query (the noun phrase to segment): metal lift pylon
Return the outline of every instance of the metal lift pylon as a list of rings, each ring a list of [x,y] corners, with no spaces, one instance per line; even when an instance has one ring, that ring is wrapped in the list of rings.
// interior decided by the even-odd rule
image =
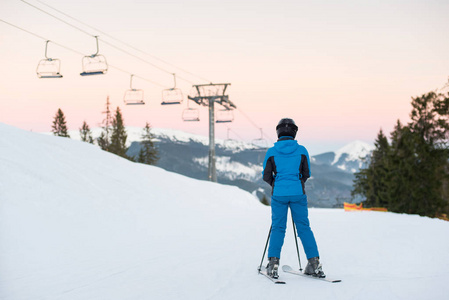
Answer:
[[[215,117],[214,112],[215,102],[223,106],[228,109],[232,109],[236,108],[235,104],[230,101],[228,95],[225,95],[228,86],[232,84],[228,83],[223,83],[217,84],[211,83],[209,84],[193,85],[195,93],[193,96],[188,96],[189,99],[194,101],[199,105],[208,106],[209,110],[209,151],[208,174],[208,179],[213,182],[217,182],[216,170],[215,161]]]

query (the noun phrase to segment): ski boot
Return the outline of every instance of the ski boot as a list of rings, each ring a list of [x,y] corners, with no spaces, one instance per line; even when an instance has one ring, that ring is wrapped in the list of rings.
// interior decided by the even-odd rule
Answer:
[[[326,276],[323,271],[321,263],[319,261],[319,257],[316,257],[308,259],[308,263],[304,271],[304,274],[314,276],[314,277],[325,278]]]
[[[271,277],[276,279],[280,276],[278,274],[279,262],[279,258],[275,257],[270,257],[269,260],[269,262],[267,266],[267,274]]]

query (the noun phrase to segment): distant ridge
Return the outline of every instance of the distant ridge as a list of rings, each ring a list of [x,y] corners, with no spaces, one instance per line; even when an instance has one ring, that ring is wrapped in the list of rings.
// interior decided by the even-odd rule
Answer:
[[[327,152],[311,157],[312,178],[307,182],[306,187],[310,206],[323,207],[341,207],[344,201],[351,201],[351,193],[354,175],[363,165],[363,160],[373,147],[363,141],[354,141],[334,152]],[[216,139],[216,165],[218,182],[235,186],[257,195],[260,200],[271,198],[271,187],[262,180],[262,167],[266,149],[256,147],[248,142]],[[208,156],[208,137],[172,129],[158,128],[152,128],[152,132],[155,136],[155,143],[159,150],[160,158],[156,165],[166,170],[178,173],[195,179],[207,180]],[[129,147],[127,154],[131,156],[137,156],[139,152],[142,131],[141,127],[126,127],[128,138],[127,143]],[[69,132],[73,140],[81,139],[77,130]],[[96,137],[100,135],[102,128],[92,128],[93,136]]]
[[[333,162],[332,163],[333,165],[337,163],[341,158],[343,154],[347,154],[346,160],[358,160],[358,159],[366,157],[373,149],[374,151],[374,146],[362,141],[358,140],[356,140],[344,146],[336,151],[335,152],[335,157]]]

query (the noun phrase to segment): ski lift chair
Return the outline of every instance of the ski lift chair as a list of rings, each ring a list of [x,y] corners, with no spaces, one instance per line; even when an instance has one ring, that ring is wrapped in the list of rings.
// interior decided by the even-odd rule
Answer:
[[[263,132],[262,128],[259,128],[260,132],[261,133],[260,138],[253,139],[251,143],[256,147],[262,149],[268,149],[268,141],[264,138],[263,137]]]
[[[263,149],[268,149],[268,143],[266,139],[263,139],[260,138],[252,140],[252,145],[253,145],[258,148]]]
[[[51,41],[47,40],[46,42],[45,53],[45,59],[40,60],[37,67],[36,71],[38,78],[60,78],[64,77],[60,74],[60,69],[61,63],[59,59],[55,58],[49,58],[47,55],[47,51],[48,43]]]
[[[127,105],[143,105],[145,104],[144,99],[144,94],[143,90],[139,89],[130,89],[125,92],[124,99],[124,103]]]
[[[99,75],[107,74],[108,66],[106,59],[103,55],[94,54],[92,55],[83,57],[82,62],[83,72],[79,74],[82,76]]]
[[[41,59],[39,63],[37,68],[36,71],[38,78],[62,78],[63,76],[60,72],[60,60],[58,59],[46,58],[48,59]]]
[[[226,138],[223,143],[225,147],[229,147],[231,145],[236,143],[238,141],[234,139],[232,139],[230,138],[230,134],[231,128],[228,127],[227,130],[227,134]]]
[[[172,89],[167,89],[162,91],[162,100],[161,105],[168,105],[177,104],[181,104],[183,100],[183,96],[182,91],[181,89],[174,88]]]
[[[199,116],[199,110],[195,108],[185,108],[182,113],[182,117],[183,121],[190,122],[200,121]]]
[[[181,104],[183,100],[183,94],[181,89],[177,88],[176,87],[176,79],[175,74],[173,74],[174,78],[174,87],[169,89],[166,89],[162,91],[162,101],[161,105]]]
[[[200,121],[199,116],[199,110],[196,108],[190,108],[189,105],[189,101],[187,101],[187,108],[183,110],[182,115],[182,117],[183,121],[188,122],[195,122]]]
[[[132,79],[134,75],[131,75],[130,84],[130,89],[127,90],[124,95],[124,103],[127,105],[143,105],[145,104],[144,99],[144,91],[141,89],[136,89],[132,87]]]
[[[97,52],[94,54],[88,56],[84,56],[82,60],[82,66],[83,72],[79,74],[82,76],[99,75],[106,74],[108,69],[108,65],[106,59],[103,55],[99,54],[98,55],[99,50],[98,41],[98,36],[95,36],[96,40],[97,48]]]
[[[221,109],[217,111],[217,114],[216,123],[229,123],[233,121],[234,119],[233,111],[229,109]]]

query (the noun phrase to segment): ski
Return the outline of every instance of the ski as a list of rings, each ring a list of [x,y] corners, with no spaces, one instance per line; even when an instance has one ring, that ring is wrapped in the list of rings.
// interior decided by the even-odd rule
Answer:
[[[307,275],[301,272],[294,270],[289,266],[287,265],[283,265],[282,268],[283,271],[287,273],[291,273],[292,274],[310,278],[319,280],[326,281],[332,283],[342,282],[338,279],[330,279],[326,277],[326,278],[315,277],[311,275]]]
[[[266,270],[260,270],[258,267],[258,272],[263,275],[274,283],[277,284],[284,284],[287,282],[279,280],[272,277],[267,274]]]

